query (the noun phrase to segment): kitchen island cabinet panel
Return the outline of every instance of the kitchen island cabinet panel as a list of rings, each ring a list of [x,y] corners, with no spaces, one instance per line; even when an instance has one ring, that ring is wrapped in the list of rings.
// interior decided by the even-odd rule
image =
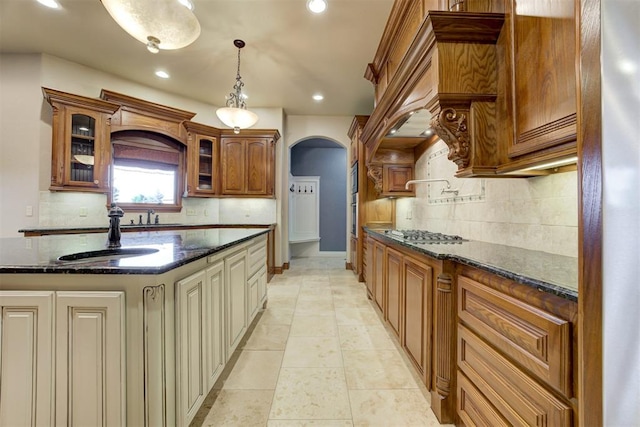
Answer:
[[[177,363],[180,377],[179,412],[181,419],[180,425],[185,426],[190,423],[206,396],[205,383],[206,379],[204,362],[205,317],[203,313],[205,294],[205,282],[206,278],[204,270],[176,282],[176,291],[177,329],[179,344],[177,353],[178,359]]]
[[[126,425],[125,380],[125,301],[124,292],[86,292],[60,291],[56,294],[56,425]]]
[[[225,290],[226,310],[228,322],[226,332],[226,357],[228,361],[244,335],[247,329],[248,310],[247,291],[247,252],[244,250],[225,258]]]
[[[225,365],[224,342],[224,321],[225,317],[224,306],[224,260],[219,260],[205,270],[206,279],[205,294],[205,308],[204,312],[205,320],[204,328],[206,349],[204,358],[205,360],[205,371],[207,392],[211,389],[220,375]]]
[[[0,346],[0,396],[0,425],[7,426],[48,426],[54,424],[54,360],[53,356],[55,345],[54,330],[54,292],[23,291],[0,291],[0,311],[2,316],[0,334],[1,339]]]

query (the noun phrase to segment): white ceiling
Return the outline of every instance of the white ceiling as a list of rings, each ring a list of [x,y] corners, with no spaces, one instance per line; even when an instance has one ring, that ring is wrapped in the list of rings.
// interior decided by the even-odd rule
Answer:
[[[329,0],[325,14],[315,15],[306,10],[306,0],[193,0],[196,14],[202,29],[200,37],[192,44],[180,50],[162,51],[155,55],[148,52],[143,44],[131,37],[114,22],[99,0],[59,0],[62,10],[47,9],[34,0],[0,0],[0,53],[46,53],[143,84],[210,104],[221,105],[235,82],[237,53],[232,41],[238,37],[247,43],[241,54],[241,73],[248,107],[283,107],[287,115],[343,115],[370,114],[373,107],[373,85],[363,77],[368,63],[372,61],[394,0]],[[160,79],[153,74],[158,69],[165,69],[172,77],[168,80]],[[317,91],[326,97],[322,102],[313,101],[311,97]]]

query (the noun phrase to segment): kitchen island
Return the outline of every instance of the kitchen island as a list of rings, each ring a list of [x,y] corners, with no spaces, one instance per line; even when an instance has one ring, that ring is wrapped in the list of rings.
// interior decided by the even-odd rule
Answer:
[[[122,233],[122,248],[144,248],[157,250],[147,255],[92,258],[59,261],[60,256],[105,249],[107,233],[44,236],[29,238],[9,238],[0,240],[0,304],[2,308],[1,383],[0,425],[61,425],[71,423],[79,425],[188,425],[266,299],[267,265],[267,228],[221,228]]]

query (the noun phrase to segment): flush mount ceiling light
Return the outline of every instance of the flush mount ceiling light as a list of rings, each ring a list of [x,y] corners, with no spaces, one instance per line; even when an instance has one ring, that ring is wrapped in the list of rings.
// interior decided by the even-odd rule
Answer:
[[[54,0],[37,0],[38,2],[44,6],[54,9],[56,9],[60,8],[60,5]]]
[[[100,0],[115,21],[128,33],[137,40],[145,44],[150,52],[156,53],[160,50],[170,50],[182,48],[192,43],[199,37],[201,29],[198,20],[192,11],[193,3],[182,0]]]
[[[324,98],[325,97],[321,94],[317,93],[318,94],[314,94],[312,97],[315,101],[319,101],[318,102],[323,100]]]
[[[318,14],[324,12],[327,6],[327,4],[325,0],[308,0],[307,3],[307,8],[312,12]]]
[[[245,101],[246,97],[242,92],[242,88],[244,84],[241,79],[240,70],[240,51],[245,45],[244,41],[236,39],[233,43],[238,49],[238,56],[236,82],[233,87],[234,91],[229,94],[226,98],[226,107],[219,108],[216,112],[217,117],[227,126],[234,129],[234,133],[238,134],[240,130],[253,126],[258,121],[258,116],[254,113],[246,109],[246,105]]]

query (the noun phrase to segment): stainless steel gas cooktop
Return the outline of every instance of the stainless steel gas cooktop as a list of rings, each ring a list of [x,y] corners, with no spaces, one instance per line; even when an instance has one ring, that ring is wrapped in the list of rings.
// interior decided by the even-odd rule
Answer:
[[[390,236],[406,242],[415,243],[451,244],[459,244],[468,240],[456,235],[448,235],[440,233],[432,232],[425,230],[386,230],[385,233]]]

